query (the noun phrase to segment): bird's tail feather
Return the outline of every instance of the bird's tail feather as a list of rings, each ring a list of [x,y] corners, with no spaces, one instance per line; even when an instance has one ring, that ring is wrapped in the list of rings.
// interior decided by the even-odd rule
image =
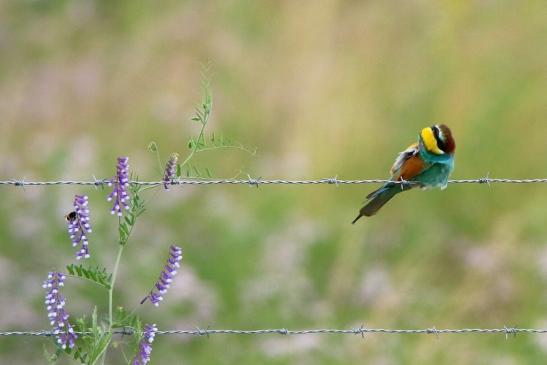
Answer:
[[[397,194],[404,190],[397,184],[389,183],[369,194],[366,199],[370,199],[365,206],[362,207],[360,211],[358,216],[353,220],[352,224],[359,220],[362,216],[372,216],[392,198]]]

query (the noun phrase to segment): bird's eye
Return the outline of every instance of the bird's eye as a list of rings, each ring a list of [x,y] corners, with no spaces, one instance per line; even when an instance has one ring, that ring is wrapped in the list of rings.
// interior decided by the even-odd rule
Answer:
[[[444,135],[441,130],[437,125],[435,125],[431,127],[433,131],[435,139],[437,143],[437,145],[443,152],[445,149],[445,142]]]
[[[435,125],[431,127],[434,133],[434,135],[437,140],[441,139],[441,137],[442,133],[437,125]]]

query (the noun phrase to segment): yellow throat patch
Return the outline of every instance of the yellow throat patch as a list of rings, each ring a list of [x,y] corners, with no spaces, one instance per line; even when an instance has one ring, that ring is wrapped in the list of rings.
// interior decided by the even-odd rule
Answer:
[[[438,148],[437,142],[435,138],[434,133],[431,127],[427,127],[423,129],[422,128],[421,134],[420,134],[424,144],[425,148],[430,152],[438,155],[445,154],[443,153],[445,152]]]

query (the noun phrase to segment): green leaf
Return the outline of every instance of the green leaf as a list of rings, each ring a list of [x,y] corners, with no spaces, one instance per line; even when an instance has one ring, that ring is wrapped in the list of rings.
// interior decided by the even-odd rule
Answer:
[[[199,120],[203,120],[203,118],[205,114],[200,108],[196,107],[195,106],[194,110]]]
[[[120,224],[120,231],[125,234],[128,234],[129,232],[129,225],[124,222]]]
[[[130,193],[130,197],[129,211],[125,216],[123,220],[119,225],[119,235],[120,239],[119,241],[120,245],[125,245],[129,239],[133,228],[136,223],[137,217],[141,215],[145,210],[145,205],[143,200],[140,196],[140,192],[142,188],[140,185],[134,184],[129,187]],[[132,178],[133,180],[138,181],[138,178]]]
[[[105,268],[93,267],[85,267],[81,264],[79,265],[71,264],[66,267],[69,274],[76,277],[91,281],[98,285],[107,289],[110,289],[111,281],[111,275],[107,273]]]
[[[193,147],[194,149],[196,145],[196,141],[192,138],[190,138],[189,143],[189,148],[193,149]]]
[[[153,141],[149,143],[148,147],[148,151],[153,152],[158,152],[158,147],[156,142]]]
[[[87,364],[93,365],[100,359],[102,355],[106,350],[111,341],[112,335],[107,329],[100,326],[97,319],[97,310],[95,306],[92,315],[91,332],[91,336],[86,336],[88,340],[87,344],[89,348],[88,351],[89,358]]]
[[[113,327],[118,328],[125,328],[123,327],[134,329],[140,325],[140,320],[136,314],[127,310],[123,307],[116,307],[114,314],[113,323]]]
[[[78,360],[82,363],[87,363],[88,353],[83,351],[79,346],[73,354],[73,358],[76,360]]]

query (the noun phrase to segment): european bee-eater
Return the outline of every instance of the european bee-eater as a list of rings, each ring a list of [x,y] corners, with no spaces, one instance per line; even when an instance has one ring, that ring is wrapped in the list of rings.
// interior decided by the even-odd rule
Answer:
[[[455,142],[449,128],[443,124],[437,124],[421,130],[418,143],[413,144],[399,154],[390,170],[392,182],[388,182],[367,196],[367,202],[352,223],[354,223],[363,216],[373,216],[386,203],[398,193],[417,187],[424,189],[435,187],[446,188],[449,176],[454,167]]]

